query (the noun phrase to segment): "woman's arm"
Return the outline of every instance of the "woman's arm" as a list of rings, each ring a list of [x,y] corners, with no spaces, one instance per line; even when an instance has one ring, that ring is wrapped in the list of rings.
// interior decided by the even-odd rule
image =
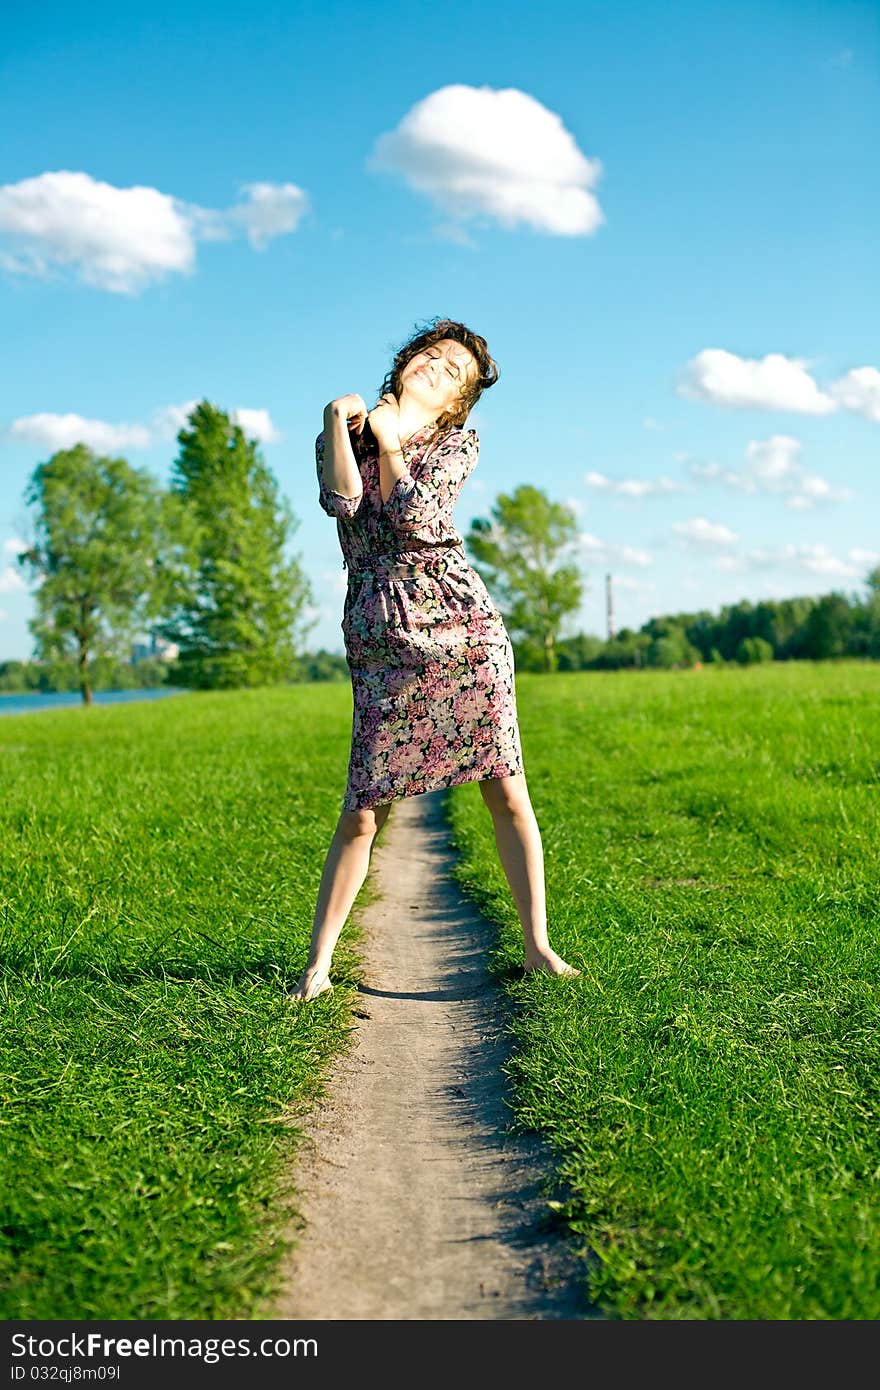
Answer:
[[[346,408],[343,399],[327,404],[324,411],[324,428],[316,441],[316,466],[319,482],[319,505],[331,516],[351,519],[359,508],[363,494],[363,484],[351,444]]]
[[[477,465],[479,451],[479,436],[474,428],[457,427],[430,452],[416,481],[405,463],[384,504],[384,510],[396,532],[403,535],[435,526],[441,518],[449,518],[465,480]]]

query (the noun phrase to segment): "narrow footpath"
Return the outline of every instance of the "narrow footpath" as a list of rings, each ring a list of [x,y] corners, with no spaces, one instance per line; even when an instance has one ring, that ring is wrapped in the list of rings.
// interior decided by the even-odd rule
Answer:
[[[358,995],[352,1048],[335,1062],[327,1081],[328,1098],[311,1113],[292,1179],[304,1224],[284,1267],[281,1297],[262,1317],[289,1319],[581,1319],[595,1317],[583,1294],[583,1267],[569,1238],[550,1222],[541,1179],[552,1172],[552,1160],[539,1136],[513,1136],[509,1083],[501,1070],[511,1047],[504,1028],[510,1005],[486,970],[493,928],[462,895],[451,874],[453,859],[439,791],[397,801],[374,847],[369,878],[382,896],[359,911],[364,977]]]

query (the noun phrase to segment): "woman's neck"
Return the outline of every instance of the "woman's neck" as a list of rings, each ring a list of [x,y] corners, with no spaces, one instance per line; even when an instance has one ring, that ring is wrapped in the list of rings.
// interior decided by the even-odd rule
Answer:
[[[420,433],[435,423],[434,418],[428,419],[414,415],[406,415],[402,410],[399,417],[399,433],[401,442],[405,444],[410,438]]]

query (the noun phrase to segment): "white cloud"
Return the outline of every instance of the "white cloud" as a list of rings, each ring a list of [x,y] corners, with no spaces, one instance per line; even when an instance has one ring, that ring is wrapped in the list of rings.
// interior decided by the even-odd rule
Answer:
[[[651,555],[646,551],[630,546],[604,542],[587,532],[580,532],[576,541],[584,552],[587,562],[591,564],[623,564],[644,567],[653,563]]]
[[[279,185],[263,182],[243,185],[243,191],[247,196],[247,201],[230,209],[227,216],[231,224],[243,226],[252,248],[261,251],[276,237],[295,231],[309,204],[308,196],[296,184],[288,183]]]
[[[80,442],[96,451],[105,453],[136,448],[147,448],[157,442],[174,438],[181,428],[189,427],[189,414],[198,402],[193,400],[183,404],[162,407],[153,412],[150,424],[113,424],[100,420],[88,419],[73,413],[64,415],[43,413],[16,419],[3,432],[9,442],[35,444],[53,451],[71,448]],[[282,438],[266,409],[238,408],[230,412],[230,419],[241,426],[246,436],[259,442],[276,443]]]
[[[246,200],[225,211],[202,208],[148,186],[117,187],[81,171],[51,171],[0,187],[0,231],[6,247],[0,250],[0,265],[10,272],[48,278],[60,270],[72,270],[84,284],[110,292],[133,295],[173,274],[191,274],[195,267],[197,240],[227,240],[243,228],[252,246],[261,249],[272,237],[294,230],[309,199],[293,184],[273,185],[264,183],[243,185]]]
[[[875,551],[865,550],[858,548],[853,548],[848,553],[850,559],[854,564],[870,568],[880,565],[880,551]]]
[[[833,555],[828,547],[823,545],[816,545],[811,547],[804,547],[799,558],[801,563],[805,569],[819,574],[846,577],[855,577],[858,572],[855,566]]]
[[[153,435],[163,439],[174,439],[180,430],[189,427],[189,417],[192,411],[198,403],[198,399],[192,399],[181,404],[161,407],[153,412],[151,419]]]
[[[595,471],[589,471],[584,478],[586,486],[614,493],[618,495],[638,498],[687,490],[682,483],[666,477],[654,479],[637,479],[617,480]]]
[[[753,479],[747,475],[728,468],[717,462],[701,463],[693,460],[689,465],[689,471],[694,478],[718,482],[730,487],[752,493],[757,491],[757,485]]]
[[[702,546],[727,546],[737,542],[738,536],[724,524],[712,522],[702,516],[673,524],[672,530],[686,543]]]
[[[620,589],[636,592],[648,592],[656,590],[657,585],[652,581],[648,581],[640,580],[628,575],[622,575],[615,573],[613,577],[613,586],[615,590]]]
[[[798,489],[786,498],[786,505],[794,509],[801,510],[810,509],[818,503],[849,499],[855,496],[854,491],[848,488],[835,488],[826,480],[816,475],[801,474],[798,484]]]
[[[791,436],[774,435],[767,439],[749,441],[746,450],[747,467],[741,473],[714,462],[707,463],[691,462],[688,470],[695,479],[718,483],[753,495],[758,492],[784,494],[787,507],[799,510],[810,509],[816,504],[851,499],[855,494],[848,487],[836,487],[818,475],[807,473],[800,462],[801,442]]]
[[[282,437],[271,420],[269,412],[265,409],[241,408],[233,411],[231,417],[234,423],[239,425],[247,438],[266,443],[275,443],[280,441]]]
[[[16,555],[22,553],[28,549],[27,543],[18,538],[8,538],[3,543],[2,549],[5,554],[9,554]]]
[[[78,443],[83,443],[93,449],[104,452],[132,448],[148,447],[151,441],[149,429],[139,424],[111,424],[102,420],[88,419],[74,413],[64,414],[40,413],[14,420],[4,433],[11,442],[23,442],[45,447],[53,451],[71,448]]]
[[[7,565],[0,572],[0,592],[8,593],[22,591],[26,590],[26,585],[20,571],[16,568]]]
[[[577,236],[594,233],[605,219],[592,189],[602,175],[601,161],[585,157],[560,117],[527,93],[515,88],[496,89],[452,83],[429,94],[409,110],[394,130],[379,136],[367,164],[367,169],[400,173],[413,189],[428,196],[442,213],[453,219],[442,231],[445,236],[453,235],[458,221],[487,215],[508,229],[523,224],[552,235]]]
[[[845,408],[863,414],[872,421],[880,422],[880,371],[874,367],[866,366],[851,370],[829,387],[829,392]]]
[[[797,459],[802,447],[800,441],[790,436],[775,435],[766,440],[753,440],[748,443],[745,454],[757,483],[771,490],[788,487],[799,474]]]
[[[679,379],[676,393],[683,397],[733,407],[792,411],[815,415],[829,414],[837,409],[836,401],[823,392],[805,369],[808,363],[805,359],[788,358],[781,354],[771,353],[759,360],[743,358],[722,349],[705,349],[698,353],[686,366]]]
[[[864,573],[880,563],[880,553],[856,548],[848,550],[846,558],[835,555],[831,548],[822,543],[789,543],[776,548],[755,548],[739,556],[723,556],[714,561],[714,567],[721,570],[741,572],[779,568],[793,569],[827,577],[856,579],[864,577]]]
[[[81,172],[55,171],[0,187],[0,231],[9,238],[11,251],[2,258],[7,269],[45,277],[54,266],[75,266],[85,284],[113,291],[132,293],[172,272],[190,273],[194,264],[194,244],[190,229],[172,197],[146,186],[118,188]]]

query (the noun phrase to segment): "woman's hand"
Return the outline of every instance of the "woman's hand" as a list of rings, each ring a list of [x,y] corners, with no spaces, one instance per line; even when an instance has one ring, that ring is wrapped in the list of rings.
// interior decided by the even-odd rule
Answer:
[[[384,394],[368,416],[372,431],[382,451],[390,451],[399,450],[401,446],[400,439],[399,404],[393,393],[389,392]]]
[[[361,435],[368,416],[367,408],[363,398],[357,394],[349,394],[331,401],[325,408],[325,418],[328,412],[341,416],[346,422],[350,430],[356,426],[357,434]]]

